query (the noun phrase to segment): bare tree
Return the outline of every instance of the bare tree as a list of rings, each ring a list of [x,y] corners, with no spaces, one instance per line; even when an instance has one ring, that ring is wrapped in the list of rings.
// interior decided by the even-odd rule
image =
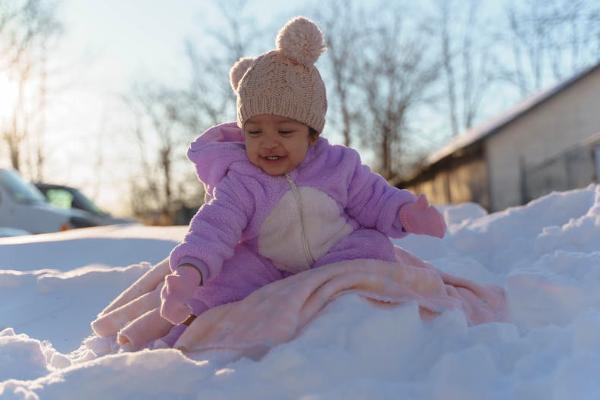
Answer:
[[[7,144],[12,167],[22,171],[23,161],[27,161],[30,175],[39,177],[43,175],[44,158],[41,153],[43,131],[45,127],[44,113],[46,105],[45,99],[47,92],[47,73],[46,66],[49,46],[61,32],[61,25],[56,16],[56,5],[50,1],[36,0],[25,0],[21,1],[1,1],[0,6],[0,52],[3,56],[0,60],[0,68],[15,86],[16,94],[14,104],[8,104],[9,112],[8,119],[0,122],[1,140]],[[32,133],[38,133],[37,138],[31,137]]]
[[[177,89],[162,84],[156,85],[145,83],[138,84],[127,98],[136,120],[135,136],[140,152],[140,174],[131,180],[131,190],[132,208],[138,215],[158,212],[169,217],[165,222],[171,222],[177,207],[187,207],[189,203],[200,204],[200,184],[190,184],[190,175],[173,174],[176,164],[185,163],[185,151],[191,139],[210,126],[231,119],[235,116],[235,97],[229,82],[229,69],[240,57],[248,55],[251,44],[257,37],[254,22],[240,13],[247,1],[240,0],[233,2],[218,3],[226,27],[219,31],[207,31],[205,36],[215,42],[209,54],[202,51],[189,39],[184,42],[192,78],[187,86]],[[196,197],[192,203],[187,193],[191,193]],[[188,190],[189,185],[199,190]]]
[[[223,71],[224,63],[216,67],[213,60],[203,58],[198,52],[197,48],[188,40],[186,43],[186,51],[192,75],[191,81],[186,91],[189,108],[189,112],[183,122],[187,124],[193,132],[199,132],[208,126],[216,124],[225,120],[233,102],[232,92],[230,86],[224,86],[227,82],[227,74]],[[219,79],[213,79],[218,75],[217,71],[221,71],[222,73]]]
[[[450,20],[450,12],[451,8],[450,1],[438,0],[438,6],[440,13],[440,38],[441,44],[442,66],[446,83],[447,97],[452,134],[455,135],[459,133],[459,127],[457,105],[457,78],[453,61],[454,55],[451,49],[451,37],[449,24]]]
[[[175,160],[182,157],[177,154],[184,137],[181,132],[179,120],[179,111],[183,97],[181,92],[147,84],[139,84],[134,87],[133,93],[126,100],[136,117],[136,128],[135,133],[140,152],[141,168],[141,175],[132,179],[132,187],[134,191],[132,208],[138,215],[153,209],[169,217],[172,213],[172,206],[177,197],[173,190],[175,185],[173,174]],[[155,151],[148,150],[155,147]]]
[[[363,127],[362,132],[363,144],[374,146],[379,162],[378,170],[388,180],[404,170],[405,165],[402,156],[408,151],[409,143],[408,117],[412,108],[426,99],[427,90],[437,78],[439,74],[439,64],[426,49],[432,48],[432,34],[419,25],[409,24],[398,8],[389,13],[389,19],[378,19],[363,54],[359,73],[365,112],[362,118]]]
[[[554,78],[562,79],[585,66],[600,62],[600,3],[581,0],[566,1],[556,1],[547,23],[552,24],[549,54],[551,68]]]
[[[187,90],[188,100],[190,111],[185,122],[196,133],[211,125],[231,119],[235,116],[235,95],[230,86],[228,77],[231,66],[241,57],[249,56],[254,46],[265,35],[256,28],[256,22],[253,18],[245,16],[244,11],[247,5],[247,0],[237,0],[217,3],[223,22],[218,30],[206,29],[204,40],[212,44],[210,52],[200,50],[191,39],[185,41],[186,52],[191,71],[192,78]]]
[[[340,120],[344,145],[350,146],[357,127],[357,107],[356,100],[358,68],[354,60],[361,56],[361,49],[364,38],[368,35],[366,31],[364,10],[359,9],[354,0],[334,0],[316,6],[315,15],[325,34],[327,50],[325,57],[327,61],[327,67],[328,77],[333,84],[333,96],[329,96],[337,105],[337,116]]]
[[[503,36],[505,46],[512,54],[512,61],[503,68],[501,77],[516,87],[523,96],[538,90],[552,81],[563,79],[585,67],[600,61],[600,5],[596,2],[561,0],[528,0],[517,3],[513,2],[507,5],[505,11],[507,30],[508,34]]]
[[[437,15],[435,19],[440,46],[440,56],[446,95],[442,98],[447,107],[451,130],[453,136],[472,127],[481,109],[482,101],[494,81],[491,68],[493,64],[492,44],[491,37],[487,35],[486,28],[479,19],[479,3],[473,0],[466,3],[457,4],[451,0],[439,0],[435,2]]]

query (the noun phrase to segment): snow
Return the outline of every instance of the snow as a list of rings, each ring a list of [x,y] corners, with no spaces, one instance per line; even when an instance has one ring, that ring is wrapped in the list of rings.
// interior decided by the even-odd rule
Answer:
[[[597,399],[600,392],[600,290],[600,185],[546,196],[527,205],[488,215],[474,203],[442,208],[450,229],[445,240],[411,236],[396,243],[446,271],[484,283],[494,283],[507,289],[511,316],[511,323],[490,323],[469,328],[461,312],[449,311],[430,322],[422,322],[414,302],[395,308],[378,309],[353,294],[338,298],[294,340],[273,349],[259,361],[245,358],[231,362],[225,353],[212,353],[188,358],[175,350],[167,349],[126,352],[118,349],[113,338],[93,338],[88,324],[110,300],[162,258],[185,233],[185,227],[154,228],[135,226],[94,228],[57,234],[0,238],[0,398],[5,399],[131,399],[277,399],[288,398],[315,399]]]

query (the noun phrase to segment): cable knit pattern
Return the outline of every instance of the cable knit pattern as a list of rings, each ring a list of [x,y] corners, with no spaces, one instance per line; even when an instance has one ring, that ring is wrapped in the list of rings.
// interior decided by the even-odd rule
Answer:
[[[268,52],[251,61],[242,58],[236,62],[230,71],[230,82],[237,94],[237,122],[239,127],[243,127],[245,121],[253,116],[261,114],[273,114],[293,119],[303,123],[319,132],[323,130],[327,108],[326,90],[323,80],[314,64],[325,48],[323,37],[317,26],[311,21],[301,16],[292,20],[280,30],[277,40],[277,49]]]

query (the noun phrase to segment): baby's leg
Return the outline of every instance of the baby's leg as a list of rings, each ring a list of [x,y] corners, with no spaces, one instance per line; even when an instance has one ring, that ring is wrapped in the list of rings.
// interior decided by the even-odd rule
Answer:
[[[225,260],[221,273],[196,290],[194,296],[194,300],[204,303],[209,308],[223,304],[241,300],[259,288],[271,282],[278,280],[282,278],[281,272],[270,261],[243,245],[238,245],[235,250],[234,255],[229,259]]]
[[[242,300],[260,287],[277,280],[282,279],[283,275],[271,262],[252,251],[245,246],[240,245],[236,248],[233,257],[224,261],[222,270],[218,275],[197,289],[190,303],[194,315],[198,316],[208,309],[224,304]],[[171,348],[190,322],[175,325],[169,333],[160,340],[166,345]]]
[[[387,236],[376,230],[372,229],[358,229],[337,242],[325,255],[315,262],[313,268],[337,262],[363,258],[383,260],[384,261],[396,261],[394,247],[391,241]]]

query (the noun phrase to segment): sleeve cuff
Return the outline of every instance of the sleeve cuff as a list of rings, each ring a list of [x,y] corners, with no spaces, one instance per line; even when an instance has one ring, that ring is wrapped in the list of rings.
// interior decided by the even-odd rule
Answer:
[[[188,304],[192,310],[192,314],[196,316],[198,316],[208,309],[208,305],[201,300],[192,298],[192,299],[187,302],[187,306]]]
[[[197,269],[201,273],[202,277],[202,284],[206,283],[209,278],[209,271],[204,262],[194,257],[187,256],[180,259],[177,266],[173,269],[175,270],[181,266],[185,264],[191,265]]]
[[[410,232],[410,228],[406,220],[406,214],[402,212],[402,209],[406,204],[402,206],[398,212],[398,216],[397,221],[399,224],[403,232]]]
[[[395,212],[395,214],[391,220],[393,221],[390,228],[391,228],[392,235],[389,235],[395,238],[401,238],[405,236],[411,232],[411,228],[407,223],[405,213],[402,212],[402,209],[407,205],[415,202],[415,199],[411,198],[402,203]]]

